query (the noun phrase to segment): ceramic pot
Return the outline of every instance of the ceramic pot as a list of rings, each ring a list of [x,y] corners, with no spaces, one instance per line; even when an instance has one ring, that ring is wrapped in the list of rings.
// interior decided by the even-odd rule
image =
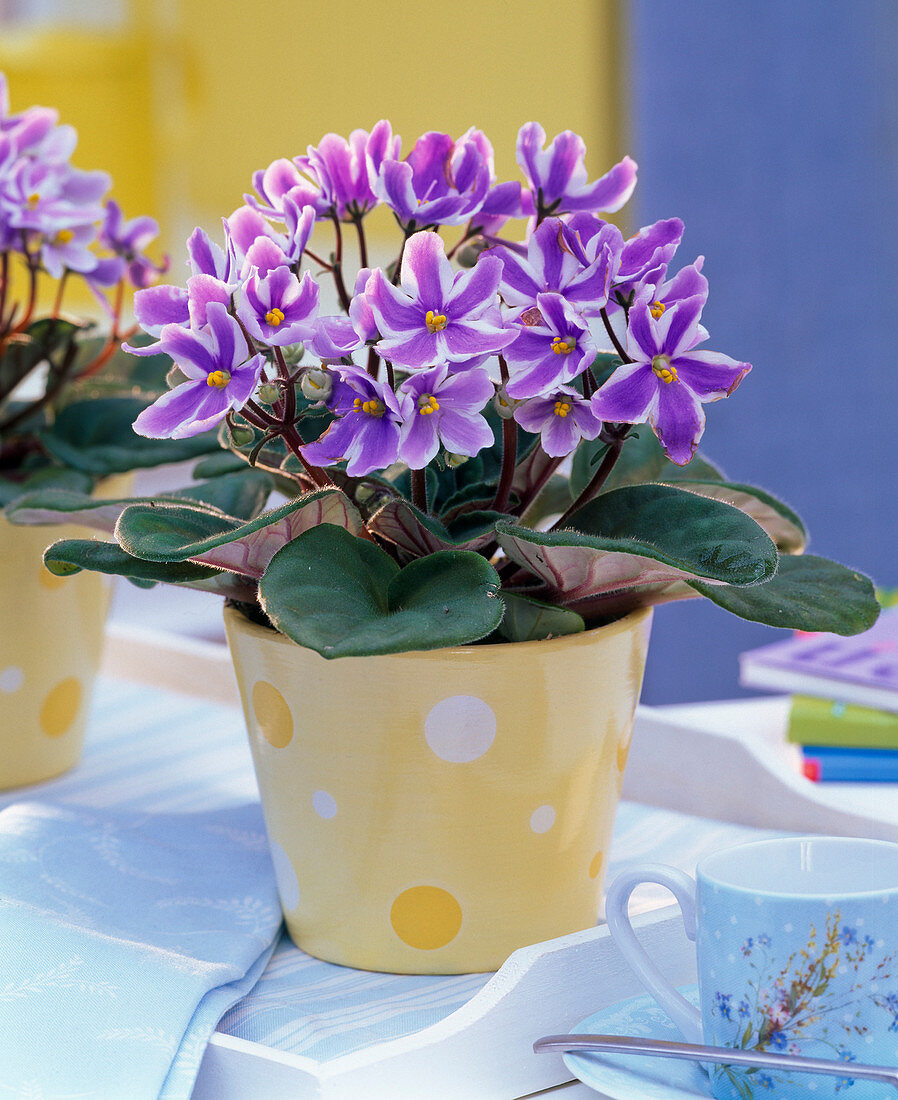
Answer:
[[[12,525],[0,515],[0,616],[0,790],[41,782],[70,770],[80,759],[90,698],[101,658],[106,618],[111,596],[111,578],[87,571],[68,577],[57,577],[44,568],[41,555],[46,547],[59,539],[88,537],[91,533],[73,525],[27,527]],[[117,480],[115,487],[109,486],[106,495],[114,495],[125,486]]]
[[[515,948],[592,926],[597,921],[605,867],[646,657],[652,610],[643,610],[602,628],[545,641],[464,647],[329,661],[227,607],[224,621],[239,684],[286,923],[295,944],[316,957],[356,968],[408,973],[457,973],[495,970]]]

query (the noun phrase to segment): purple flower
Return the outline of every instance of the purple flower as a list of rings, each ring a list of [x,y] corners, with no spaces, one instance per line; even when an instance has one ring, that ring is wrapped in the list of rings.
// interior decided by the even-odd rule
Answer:
[[[390,122],[381,119],[370,133],[361,129],[353,131],[348,140],[332,133],[326,134],[316,147],[309,146],[305,157],[295,157],[295,164],[316,182],[324,199],[341,221],[359,219],[379,203],[369,181],[369,162],[375,178],[385,158],[395,158],[399,152],[399,139],[393,137]]]
[[[455,143],[448,134],[429,132],[420,137],[406,160],[385,159],[373,184],[374,191],[394,212],[402,225],[407,228],[440,224],[459,225],[469,220],[482,206],[489,192],[493,176],[493,153],[491,145],[481,131],[471,128]]]
[[[342,315],[318,317],[315,323],[315,329],[311,344],[311,351],[323,361],[337,361],[349,357],[365,343],[358,335],[351,319]]]
[[[635,188],[637,164],[627,156],[596,182],[588,183],[584,160],[586,147],[581,137],[570,131],[561,132],[545,149],[546,133],[538,123],[531,122],[524,125],[519,132],[517,142],[517,160],[536,198],[539,214],[581,211],[617,211],[626,203]]]
[[[681,466],[689,462],[703,433],[705,421],[703,403],[719,400],[731,394],[751,368],[750,364],[736,361],[720,353],[693,350],[703,337],[699,320],[704,302],[702,294],[678,301],[655,317],[652,312],[651,287],[637,298],[630,311],[626,350],[633,361],[620,366],[592,398],[594,412],[604,420],[631,423],[649,422],[670,459]]]
[[[312,465],[323,466],[347,460],[346,472],[350,476],[362,476],[376,469],[383,469],[395,462],[398,455],[401,417],[395,394],[388,385],[376,381],[363,370],[347,367],[340,370],[343,385],[334,390],[339,394],[335,410],[337,416],[318,440],[303,447],[303,455]]]
[[[315,332],[314,322],[318,311],[319,287],[307,271],[301,281],[288,267],[277,267],[263,276],[255,268],[238,292],[236,309],[237,315],[252,336],[270,346],[289,346],[311,338]]]
[[[126,220],[118,203],[110,199],[106,205],[106,216],[100,234],[100,241],[126,263],[130,283],[137,288],[147,288],[156,277],[168,269],[168,257],[160,264],[156,264],[144,254],[145,248],[159,235],[159,227],[155,219],[146,216]]]
[[[54,278],[60,279],[65,269],[82,273],[92,272],[97,266],[98,258],[90,248],[97,238],[97,230],[93,224],[77,226],[60,228],[51,236],[45,236],[42,240],[40,248],[41,259],[48,273]]]
[[[538,293],[556,292],[581,309],[584,315],[598,315],[608,298],[609,287],[618,265],[620,252],[612,235],[593,238],[598,243],[591,258],[587,255],[574,232],[558,218],[547,218],[530,236],[526,258],[510,248],[496,248],[493,253],[503,261],[503,274],[500,291],[505,302],[512,306],[528,307],[535,304]]]
[[[499,312],[497,294],[502,268],[498,258],[483,254],[472,270],[455,273],[446,257],[443,242],[434,232],[419,232],[408,238],[403,255],[400,288],[392,286],[380,269],[376,269],[366,285],[365,298],[373,313],[382,338],[376,347],[381,357],[411,369],[418,369],[440,362],[460,362],[499,351],[515,338],[515,332],[504,325]]]
[[[619,297],[624,300],[643,283],[655,285],[664,279],[668,265],[680,243],[685,228],[680,218],[659,221],[642,229],[633,237],[624,242],[620,266],[615,281],[611,304],[614,305]]]
[[[540,434],[542,448],[549,456],[562,457],[574,452],[582,437],[591,440],[597,437],[602,428],[602,421],[593,412],[589,401],[581,396],[573,387],[559,386],[549,396],[530,399],[517,406],[513,418],[527,431]]]
[[[525,313],[521,317],[531,322],[516,327],[519,335],[504,351],[512,375],[506,387],[508,395],[516,399],[542,396],[559,386],[570,382],[590,366],[598,351],[586,324],[575,310],[557,292],[537,295],[537,305],[532,318]]]
[[[138,434],[154,438],[182,438],[199,434],[220,422],[230,410],[241,408],[253,394],[264,366],[262,355],[251,355],[239,326],[221,303],[211,302],[208,307],[209,326],[197,331],[188,330],[177,324],[164,327],[156,350],[167,353],[189,380],[164,394],[138,416],[133,426]]]
[[[403,419],[400,440],[399,457],[413,469],[422,469],[435,457],[441,443],[450,452],[471,457],[493,443],[493,433],[481,411],[494,394],[494,388],[486,370],[477,367],[450,373],[449,364],[441,364],[411,376],[399,388],[400,411]]]
[[[244,195],[245,202],[265,216],[274,217],[283,217],[286,197],[289,193],[294,204],[302,207],[312,205],[318,217],[327,217],[330,207],[328,199],[305,179],[294,162],[285,158],[280,158],[272,162],[266,169],[253,173],[253,185],[259,197]]]
[[[0,134],[9,135],[20,152],[28,152],[40,145],[56,126],[58,112],[50,108],[32,107],[18,114],[10,114],[10,105],[7,80],[4,73],[0,73]]]

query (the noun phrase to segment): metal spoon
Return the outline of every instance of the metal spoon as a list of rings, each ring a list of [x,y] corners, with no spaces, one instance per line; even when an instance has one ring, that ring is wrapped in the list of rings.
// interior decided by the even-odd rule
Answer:
[[[889,1084],[898,1090],[898,1067],[889,1067],[746,1050],[626,1036],[570,1034],[548,1036],[538,1040],[532,1045],[535,1053],[587,1051],[600,1051],[608,1053],[646,1055],[707,1062],[758,1067],[780,1072],[809,1072],[876,1081]]]

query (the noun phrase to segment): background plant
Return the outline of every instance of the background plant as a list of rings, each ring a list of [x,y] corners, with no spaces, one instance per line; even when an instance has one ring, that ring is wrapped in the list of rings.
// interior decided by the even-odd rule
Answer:
[[[154,220],[145,216],[126,221],[118,204],[107,196],[111,183],[107,172],[79,170],[70,163],[78,139],[73,127],[59,124],[56,110],[38,107],[12,113],[5,78],[0,73],[0,505],[40,487],[56,486],[89,494],[100,477],[193,456],[211,449],[208,437],[181,442],[136,440],[130,426],[135,417],[163,391],[171,361],[161,355],[141,361],[121,353],[123,313],[131,288],[148,288],[167,266],[150,259],[145,252],[159,231]],[[85,287],[95,296],[104,324],[76,318],[66,311],[66,299],[84,297]]]
[[[620,210],[636,186],[636,164],[628,157],[592,183],[586,173],[583,141],[568,130],[549,143],[535,122],[521,128],[516,152],[525,182],[495,182],[490,143],[474,128],[457,140],[431,131],[405,156],[387,121],[344,139],[330,133],[303,156],[277,161],[254,176],[254,191],[226,222],[223,248],[198,228],[187,242],[190,272],[185,286],[152,286],[135,295],[136,318],[155,343],[129,348],[138,356],[167,353],[177,365],[168,390],[136,418],[134,428],[144,438],[188,440],[217,424],[228,453],[203,461],[180,499],[92,503],[76,492],[47,491],[22,498],[8,512],[17,522],[48,522],[70,515],[115,535],[115,542],[65,541],[49,549],[44,561],[56,573],[95,568],[147,584],[161,580],[219,590],[290,637],[330,657],[508,639],[518,641],[578,631],[650,604],[703,596],[742,617],[779,626],[852,633],[869,627],[879,611],[867,577],[803,552],[807,536],[798,516],[766,491],[730,480],[698,452],[707,404],[731,395],[752,367],[701,346],[709,337],[700,320],[708,292],[702,257],[670,273],[684,227],[675,217],[644,228],[628,240],[597,213]],[[370,266],[364,219],[380,203],[390,207],[397,224],[397,254],[385,267]],[[499,236],[513,218],[527,219],[525,244]],[[344,235],[353,235],[361,265],[347,272]],[[329,287],[339,312],[328,311],[322,287]],[[266,509],[274,489],[284,502]]]

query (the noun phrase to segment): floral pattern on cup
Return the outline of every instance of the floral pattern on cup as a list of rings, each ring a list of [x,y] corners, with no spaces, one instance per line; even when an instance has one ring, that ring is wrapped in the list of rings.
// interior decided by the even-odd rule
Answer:
[[[888,1015],[888,1031],[898,1031],[898,978],[894,954],[876,958],[877,942],[858,924],[846,923],[837,909],[829,914],[822,934],[812,922],[805,946],[789,955],[784,965],[775,961],[773,938],[764,931],[745,940],[740,950],[754,974],[741,995],[717,989],[710,1011],[720,1030],[722,1043],[744,1049],[839,1059],[846,1062],[846,1075],[835,1083],[837,1092],[854,1084],[847,1066],[858,1058],[844,1043],[847,1038],[867,1035],[871,1026],[861,1021],[861,1007],[877,1006]],[[784,1076],[720,1065],[711,1072],[714,1080],[725,1079],[742,1100],[753,1100],[793,1080]],[[894,981],[894,990],[882,991],[881,985]],[[802,1043],[812,1042],[815,1050],[802,1049]]]

